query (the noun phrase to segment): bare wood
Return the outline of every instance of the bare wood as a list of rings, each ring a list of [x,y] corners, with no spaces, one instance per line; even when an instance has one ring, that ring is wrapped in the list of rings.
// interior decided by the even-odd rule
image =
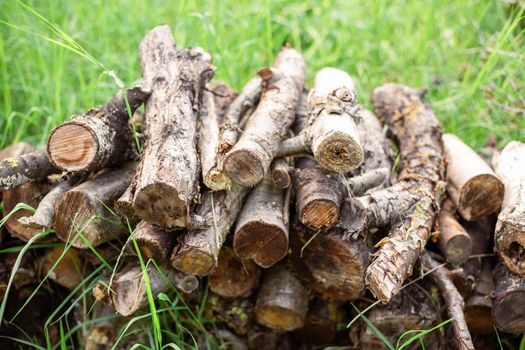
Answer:
[[[131,165],[129,167],[107,171],[65,192],[57,202],[55,206],[56,215],[53,226],[58,237],[65,242],[71,241],[73,247],[84,249],[90,246],[96,247],[117,237],[125,232],[125,228],[119,225],[119,218],[110,212],[114,201],[119,198],[131,183],[135,167]],[[83,238],[76,232],[81,231]]]
[[[177,234],[176,232],[171,232],[154,226],[142,220],[137,226],[133,232],[133,236],[140,250],[142,258],[146,261],[152,259],[158,263],[162,263],[168,260],[169,257],[176,242]],[[135,251],[134,245],[130,243],[130,248]]]
[[[497,328],[504,332],[516,334],[520,334],[525,332],[525,319],[523,316],[525,313],[525,277],[512,273],[501,261],[494,270],[493,274],[495,286],[492,313],[492,318]]]
[[[70,290],[72,290],[80,284],[84,278],[83,273],[82,260],[76,251],[72,247],[65,252],[64,251],[64,245],[47,250],[42,259],[42,270],[45,275],[49,274],[49,278],[58,284]],[[57,264],[53,269],[56,262]]]
[[[311,344],[328,344],[333,342],[336,338],[338,324],[344,321],[344,303],[316,298],[310,303],[304,327],[294,331],[294,335],[304,342]]]
[[[0,191],[4,191],[9,190],[33,180],[38,180],[45,179],[47,176],[58,172],[48,159],[47,154],[43,151],[37,151],[25,154],[24,154],[15,158],[7,158],[0,162]]]
[[[145,90],[140,85],[126,91],[126,98],[121,91],[104,105],[93,108],[80,116],[76,116],[53,129],[50,134],[47,144],[47,153],[52,164],[60,169],[71,172],[93,172],[106,167],[113,167],[137,157],[132,128],[129,125],[130,116],[127,109],[126,99],[129,104],[131,116],[149,95],[150,91]]]
[[[495,248],[505,265],[513,272],[518,274],[525,275],[525,143],[517,141],[513,141],[506,145],[499,155],[493,159],[493,164],[496,172],[503,182],[505,187],[505,193],[500,212],[496,226],[495,241]]]
[[[292,181],[289,173],[290,167],[286,158],[278,158],[273,161],[271,167],[271,174],[274,186],[279,189],[285,189],[290,187]]]
[[[183,235],[179,240],[179,244],[174,250],[171,256],[171,263],[175,268],[187,273],[195,275],[209,275],[217,266],[219,257],[219,253],[223,244],[241,209],[243,200],[247,192],[247,189],[236,184],[232,184],[231,191],[210,192],[205,193],[201,204],[197,210],[197,216],[204,218],[205,226],[203,229],[190,230]]]
[[[482,217],[498,211],[501,205],[503,199],[504,191],[503,185],[489,165],[472,149],[456,136],[452,134],[443,134],[443,140],[445,155],[447,162],[447,192],[454,203],[458,211],[465,220],[470,221],[476,220]]]
[[[298,280],[283,264],[280,264],[266,271],[261,287],[257,296],[257,300],[255,308],[255,314],[257,322],[263,325],[279,331],[289,331],[297,329],[303,326],[306,318],[308,303],[308,298],[307,291]]]
[[[472,243],[471,238],[464,228],[457,220],[455,216],[455,209],[454,205],[450,200],[446,200],[443,205],[438,217],[438,225],[440,233],[439,238],[439,247],[448,262],[455,264],[461,264],[465,262],[471,254],[472,248]]]
[[[208,285],[211,291],[223,297],[229,298],[244,297],[248,297],[258,285],[261,272],[259,267],[253,262],[249,260],[242,260],[235,256],[232,249],[226,246],[222,248],[219,256],[218,265],[214,272],[208,277]]]
[[[97,281],[93,287],[92,293],[95,299],[101,303],[105,304],[112,305],[112,300],[109,289],[109,280],[105,279],[99,279],[101,280]]]
[[[169,26],[159,26],[150,31],[141,42],[140,51],[143,78],[150,85],[153,91],[145,105],[146,142],[142,159],[135,180],[134,209],[138,217],[155,225],[166,228],[186,227],[190,218],[190,206],[196,195],[200,169],[196,148],[197,138],[197,112],[200,108],[201,95],[204,85],[211,79],[213,72],[210,55],[200,48],[186,49],[179,49],[175,47]]]
[[[241,298],[224,298],[211,292],[208,297],[206,307],[211,314],[212,317],[223,322],[234,332],[239,335],[245,335],[252,328],[254,321],[254,308],[253,304],[249,299]]]
[[[471,333],[476,334],[489,334],[494,331],[494,327],[492,317],[492,304],[491,295],[494,289],[491,265],[490,261],[486,257],[483,261],[482,270],[479,278],[476,283],[475,288],[471,296],[467,299],[466,299],[464,312],[466,322]]]
[[[270,174],[268,173],[260,184],[249,194],[237,220],[233,241],[233,248],[236,255],[243,259],[251,259],[261,267],[268,268],[280,260],[286,255],[288,248],[288,226],[284,219],[283,210],[285,195],[284,191],[279,189],[274,188]]]
[[[285,46],[278,55],[272,68],[265,71],[260,71],[260,75],[264,76],[266,86],[262,94],[260,102],[248,121],[243,133],[238,141],[226,155],[224,161],[224,171],[234,181],[244,186],[253,186],[260,182],[268,171],[271,162],[275,156],[280,143],[284,138],[294,119],[295,109],[298,103],[304,86],[305,74],[305,63],[301,54],[295,50]],[[271,71],[269,79],[265,76]]]

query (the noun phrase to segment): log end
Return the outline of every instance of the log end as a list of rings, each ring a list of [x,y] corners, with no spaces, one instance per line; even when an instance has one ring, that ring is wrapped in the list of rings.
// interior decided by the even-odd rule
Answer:
[[[364,152],[360,144],[352,137],[345,133],[338,132],[334,132],[330,135],[322,139],[318,144],[314,142],[312,146],[314,157],[323,168],[336,172],[349,172],[358,168],[364,161]]]
[[[525,222],[521,222],[518,220],[512,219],[512,214],[507,215],[508,211],[505,210],[500,214],[496,228],[495,245],[497,251],[503,262],[508,268],[512,272],[519,275],[525,275]]]
[[[492,317],[497,328],[504,332],[515,334],[520,334],[525,332],[525,318],[522,317],[525,313],[525,292],[522,288],[517,290],[510,291],[500,296],[495,298],[492,311]]]
[[[99,148],[97,140],[91,130],[86,127],[70,121],[63,124],[55,128],[50,135],[47,144],[47,149],[48,157],[55,166],[61,169],[69,171],[78,171],[87,168],[90,164],[94,162]]]
[[[461,264],[467,261],[472,251],[472,242],[470,237],[467,233],[466,235],[459,234],[447,240],[446,254],[446,258],[448,262],[456,264]]]
[[[261,160],[253,150],[243,149],[231,150],[225,157],[224,162],[224,170],[228,177],[240,185],[247,187],[253,187],[262,180],[265,174],[265,169]]]
[[[219,191],[229,189],[231,188],[231,181],[229,177],[223,172],[215,170],[211,170],[204,179],[205,185],[210,189],[214,191]]]
[[[264,307],[256,307],[255,311],[256,319],[258,323],[273,329],[281,331],[292,331],[297,329],[303,326],[305,321],[304,316],[290,309],[284,308],[277,306],[266,306]]]
[[[324,199],[316,199],[318,200],[313,200],[304,206],[299,214],[299,220],[306,226],[313,229],[319,229],[325,227],[331,227],[336,224],[339,219],[340,213],[340,209],[338,204],[330,200]]]
[[[492,174],[482,174],[472,178],[462,187],[459,200],[458,210],[464,219],[468,221],[474,221],[498,211],[502,204],[504,193],[504,185],[497,177]]]
[[[466,305],[464,312],[466,322],[468,326],[470,332],[474,334],[489,334],[494,331],[494,327],[491,314],[492,310],[491,305],[477,304],[479,305]]]
[[[207,254],[201,250],[193,247],[183,251],[183,252],[174,250],[174,251],[171,257],[171,263],[174,268],[187,274],[200,276],[209,275],[217,265],[216,259],[211,254]]]
[[[280,260],[286,255],[288,248],[288,234],[284,227],[259,221],[251,221],[242,226],[235,234],[233,244],[235,254],[242,259],[252,259],[258,265],[264,268],[268,268]]]
[[[134,210],[136,215],[143,220],[157,226],[169,229],[187,226],[188,218],[188,203],[180,198],[178,191],[174,187],[161,183],[156,183],[144,187],[136,191],[134,201]]]

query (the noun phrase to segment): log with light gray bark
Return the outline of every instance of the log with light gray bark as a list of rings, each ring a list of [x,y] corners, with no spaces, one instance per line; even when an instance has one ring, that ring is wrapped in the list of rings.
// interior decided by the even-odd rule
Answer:
[[[4,191],[12,189],[24,184],[32,180],[42,180],[51,174],[55,174],[60,172],[50,161],[45,151],[35,151],[30,153],[24,154],[14,158],[7,158],[0,162],[0,191]]]

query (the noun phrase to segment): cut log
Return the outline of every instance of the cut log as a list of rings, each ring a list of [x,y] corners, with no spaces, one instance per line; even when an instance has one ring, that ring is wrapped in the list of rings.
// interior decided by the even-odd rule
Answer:
[[[256,109],[250,118],[239,140],[226,155],[224,161],[224,171],[234,181],[244,186],[253,186],[260,182],[266,174],[281,142],[285,136],[294,119],[295,110],[303,90],[305,77],[305,63],[301,54],[295,50],[285,46],[278,55],[272,68],[260,71],[266,86],[262,93],[261,99]]]
[[[88,330],[88,333],[85,339],[85,350],[109,350],[114,346],[117,339],[119,325],[124,322],[123,318],[116,315],[113,308],[107,305],[102,304],[96,306],[93,315],[93,320],[98,320],[90,326]]]
[[[96,247],[117,237],[125,232],[125,228],[119,225],[119,218],[110,211],[115,200],[120,197],[130,184],[135,170],[131,165],[126,168],[111,170],[105,172],[79,185],[64,193],[56,204],[55,209],[56,214],[53,226],[58,237],[65,242],[70,242],[74,247],[84,249],[90,246]]]
[[[126,96],[120,91],[109,101],[105,105],[93,108],[80,116],[76,116],[53,129],[50,134],[47,144],[47,155],[55,167],[70,172],[94,172],[107,167],[114,167],[137,157],[136,148],[132,129],[129,125],[129,121],[134,112],[144,101],[151,93],[140,86],[126,90]],[[130,109],[128,115],[128,105]]]
[[[268,172],[260,184],[249,194],[237,220],[233,241],[233,248],[236,255],[242,259],[251,259],[261,267],[268,268],[280,260],[286,255],[288,248],[288,224],[284,219],[284,209],[285,196],[284,191],[273,187],[273,182]]]
[[[60,172],[50,163],[47,154],[43,151],[34,151],[36,152],[29,153],[13,158],[7,158],[0,162],[0,191],[4,191],[12,189],[33,180],[40,180],[44,179],[49,175]]]
[[[444,150],[447,163],[447,191],[455,206],[463,218],[468,221],[473,221],[498,211],[502,203],[504,192],[504,188],[502,183],[487,163],[472,149],[456,136],[451,134],[443,134],[443,140]]]
[[[216,319],[226,324],[228,328],[238,335],[245,335],[252,327],[254,319],[254,308],[253,304],[249,299],[239,298],[227,299],[212,293],[208,296],[206,308],[212,319]]]
[[[438,225],[440,234],[438,243],[441,251],[448,262],[455,264],[461,264],[467,261],[472,251],[472,244],[471,237],[463,227],[457,220],[455,216],[455,211],[454,204],[449,200],[445,201],[441,210],[438,216]]]
[[[171,263],[173,267],[186,273],[194,275],[209,275],[216,268],[218,263],[219,253],[228,233],[233,225],[241,208],[243,200],[247,192],[247,189],[236,184],[232,184],[231,191],[210,192],[205,193],[203,200],[197,211],[198,216],[204,218],[206,228],[198,230],[191,230],[182,235],[177,246],[174,250],[171,256]]]
[[[291,178],[289,173],[290,167],[286,158],[278,158],[273,161],[271,167],[271,174],[273,182],[274,187],[278,189],[284,189],[288,188],[291,184]]]
[[[176,242],[177,234],[176,232],[171,232],[154,226],[146,222],[142,221],[137,226],[133,232],[133,236],[140,250],[142,258],[146,261],[152,259],[159,263],[163,263],[167,261]],[[130,242],[128,245],[133,252],[135,252],[135,246]]]
[[[385,84],[373,92],[372,99],[376,113],[390,128],[399,144],[401,164],[401,170],[396,184],[389,188],[375,192],[371,195],[352,200],[361,202],[362,210],[351,218],[356,222],[377,223],[376,217],[380,217],[384,224],[392,223],[388,238],[381,242],[381,246],[367,270],[366,277],[367,286],[378,299],[386,303],[398,292],[406,278],[411,275],[413,267],[425,247],[433,228],[436,214],[442,200],[444,167],[440,124],[430,106],[424,103],[421,91],[396,84]],[[363,226],[367,228],[380,225]]]
[[[213,72],[210,55],[200,48],[180,49],[175,47],[169,26],[159,26],[150,31],[141,42],[140,53],[143,79],[153,91],[145,105],[146,141],[142,158],[135,180],[134,209],[138,217],[155,225],[169,229],[179,227],[186,227],[190,218],[190,205],[197,195],[197,191],[200,169],[196,146],[197,140],[197,115],[204,86],[211,79]]]
[[[133,208],[133,197],[134,191],[132,185],[130,185],[118,199],[114,203],[115,211],[123,217],[127,218],[127,219],[131,226],[132,226],[141,220],[137,217]]]
[[[261,287],[258,293],[255,309],[255,315],[258,323],[273,329],[280,331],[291,331],[299,328],[303,326],[305,321],[308,305],[308,296],[307,291],[300,282],[283,264],[279,264],[266,271]]]
[[[214,272],[208,277],[208,285],[211,291],[223,297],[229,298],[244,297],[248,297],[254,290],[258,286],[260,274],[260,269],[256,264],[249,260],[242,260],[235,256],[232,249],[226,246],[221,249],[218,261],[218,265]]]
[[[72,248],[70,248],[64,253],[64,246],[59,246],[54,248],[47,250],[42,258],[42,271],[45,276],[49,274],[49,278],[58,284],[70,290],[72,290],[80,284],[84,278],[83,273],[84,272],[81,259],[77,252]]]
[[[293,333],[295,337],[299,338],[303,342],[310,344],[327,344],[331,343],[335,340],[337,333],[337,325],[342,322],[344,318],[344,308],[342,303],[316,298],[310,303],[306,320],[304,326]]]
[[[496,172],[503,182],[505,187],[505,193],[501,211],[498,217],[498,221],[496,225],[495,240],[495,248],[506,266],[513,272],[521,275],[525,275],[525,143],[514,141],[508,144],[502,151],[499,156],[492,160]]]
[[[290,338],[289,333],[278,332],[259,325],[255,325],[249,332],[246,337],[247,341],[248,349],[253,350],[289,350],[296,349],[297,345],[292,343]]]
[[[132,261],[116,274],[111,284],[112,302],[117,312],[124,316],[129,316],[148,304],[148,300],[144,278],[144,273],[137,261]],[[161,269],[167,280],[163,278],[160,272],[155,268],[153,264],[149,264],[146,271],[150,282],[150,288],[154,298],[160,293],[164,293],[170,290],[172,286],[185,293],[190,293],[198,287],[199,281],[195,276],[187,275],[169,268],[165,268]]]
[[[490,334],[494,331],[494,327],[492,319],[492,304],[491,295],[494,289],[491,265],[490,261],[486,257],[483,261],[482,270],[472,295],[466,300],[464,312],[466,322],[471,333],[476,334]]]
[[[504,332],[516,334],[520,334],[525,332],[525,318],[522,316],[525,315],[525,277],[513,273],[502,263],[498,263],[493,273],[495,286],[492,310],[492,318],[497,328]]]

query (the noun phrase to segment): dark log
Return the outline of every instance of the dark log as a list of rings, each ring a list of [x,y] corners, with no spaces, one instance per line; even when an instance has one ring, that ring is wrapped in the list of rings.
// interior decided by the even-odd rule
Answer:
[[[179,240],[179,243],[171,255],[171,265],[177,269],[192,275],[209,275],[216,268],[218,263],[219,253],[228,233],[233,225],[241,208],[243,200],[247,192],[247,189],[233,183],[230,191],[211,192],[211,191],[205,193],[201,204],[197,210],[197,215],[205,220],[205,229],[188,230]]]
[[[334,342],[337,334],[337,325],[342,322],[344,318],[344,308],[343,303],[326,300],[320,298],[316,298],[310,303],[308,312],[304,326],[293,333],[295,337],[299,338],[303,342],[311,344],[328,344]]]
[[[492,316],[494,323],[498,329],[504,332],[516,334],[520,334],[525,332],[525,277],[513,273],[500,261],[494,270],[493,275],[495,286],[492,310]]]
[[[42,271],[45,276],[49,274],[49,278],[58,284],[70,290],[72,290],[82,282],[84,273],[83,263],[78,253],[73,248],[69,248],[65,253],[63,245],[47,250],[42,258]]]
[[[503,185],[489,165],[472,149],[456,136],[451,134],[443,134],[443,140],[444,150],[447,163],[447,191],[455,206],[463,218],[468,221],[473,221],[498,211],[501,205],[503,199],[504,191]]]
[[[491,263],[488,258],[483,259],[482,270],[479,278],[476,283],[475,288],[471,296],[466,300],[464,312],[466,322],[471,333],[476,334],[490,334],[494,331],[494,327],[492,319],[492,304],[491,295],[494,289],[494,286],[492,274]]]
[[[0,162],[0,191],[4,191],[12,189],[33,180],[40,180],[44,179],[49,175],[60,172],[50,163],[47,154],[43,151],[34,151],[34,152],[21,155],[15,158],[7,158]]]
[[[41,281],[41,277],[38,272],[38,267],[35,263],[39,258],[34,250],[29,250],[23,256],[17,269],[12,281],[12,286],[9,292],[16,291],[20,291],[27,286],[32,287],[31,285],[35,284]],[[0,261],[0,301],[1,303],[6,296],[6,290],[13,271],[14,266],[19,254],[18,252],[14,253],[2,253]]]
[[[305,321],[308,305],[308,296],[307,291],[300,282],[283,264],[279,264],[266,271],[257,298],[255,309],[255,315],[258,323],[273,329],[280,331],[289,331],[297,329],[303,326]]]
[[[248,349],[253,350],[291,350],[297,348],[296,344],[292,343],[290,338],[289,333],[276,332],[276,331],[259,325],[255,325],[249,332],[246,336],[247,340]]]
[[[244,186],[253,186],[260,182],[266,174],[281,142],[285,136],[294,119],[295,110],[303,90],[305,77],[305,63],[301,54],[295,50],[285,46],[278,55],[272,68],[266,69],[259,72],[265,82],[265,87],[262,93],[261,99],[256,109],[249,119],[244,131],[238,141],[226,155],[224,161],[224,171],[234,181]]]
[[[98,320],[89,326],[87,335],[85,338],[85,350],[110,350],[115,344],[117,338],[119,327],[124,321],[124,319],[118,315],[115,315],[114,309],[110,306],[103,304],[99,305],[96,305],[93,314],[93,320]]]
[[[499,155],[493,159],[493,164],[496,172],[504,184],[505,188],[505,193],[500,212],[496,226],[495,238],[495,249],[507,267],[513,272],[521,275],[525,275],[525,166],[525,143],[516,141],[512,141],[503,149]]]
[[[115,200],[120,197],[132,181],[134,168],[131,164],[128,168],[110,170],[96,176],[64,193],[56,204],[55,209],[56,214],[53,226],[58,237],[67,243],[72,240],[71,244],[75,247],[85,249],[90,245],[94,247],[111,240],[123,234],[126,230],[119,222],[119,218],[110,211]]]
[[[133,236],[140,250],[142,258],[146,261],[152,259],[159,263],[163,263],[167,261],[176,242],[177,237],[177,233],[164,230],[164,229],[156,227],[146,222],[142,221],[137,226],[133,232]],[[135,247],[131,242],[127,244],[134,253],[135,251]]]
[[[290,171],[290,167],[286,158],[278,158],[273,161],[271,167],[271,174],[273,182],[274,187],[278,189],[284,189],[288,188],[291,184],[291,179],[289,171]]]
[[[114,167],[136,158],[137,154],[133,131],[129,124],[129,120],[135,111],[151,93],[139,86],[126,90],[126,96],[120,91],[104,105],[96,107],[79,116],[75,116],[71,119],[53,129],[50,134],[47,144],[47,155],[55,167],[70,172],[93,172],[108,167]],[[130,110],[128,115],[128,105]]]
[[[93,250],[89,249],[84,249],[80,251],[82,255],[82,259],[90,264],[95,267],[97,267],[104,263],[101,259],[103,259],[106,263],[111,265],[115,263],[122,251],[122,245],[117,241],[115,245],[111,242],[105,243],[96,247],[96,255]]]
[[[208,285],[211,291],[223,297],[229,298],[244,297],[248,297],[254,290],[258,286],[260,274],[260,268],[253,262],[249,260],[242,260],[235,256],[232,249],[226,246],[221,249],[218,261],[218,265],[214,272],[208,277]]]
[[[444,167],[440,124],[430,106],[424,103],[422,91],[395,84],[385,84],[373,92],[372,99],[376,113],[381,120],[389,126],[399,145],[401,164],[401,170],[396,184],[389,188],[378,191],[371,195],[360,198],[362,215],[352,215],[352,221],[376,223],[378,215],[383,220],[383,224],[392,223],[388,238],[382,241],[380,249],[374,254],[374,258],[367,270],[366,277],[367,286],[378,299],[386,303],[398,292],[406,278],[411,275],[413,267],[430,237],[434,225],[436,210],[440,206],[443,189]],[[379,225],[363,225],[367,228]]]
[[[254,319],[254,307],[252,303],[249,299],[239,298],[231,298],[227,299],[213,293],[209,293],[206,306],[207,312],[209,312],[212,319],[216,319],[226,324],[228,328],[238,335],[245,335],[252,328]]]
[[[197,194],[200,167],[196,149],[197,137],[197,112],[199,111],[203,88],[213,75],[210,55],[200,48],[184,49],[176,49],[169,26],[159,26],[150,31],[141,42],[140,53],[143,79],[153,91],[145,105],[146,141],[142,158],[134,183],[134,209],[138,217],[155,225],[166,228],[187,227],[190,217],[190,207]]]
[[[236,255],[243,259],[251,259],[261,267],[268,268],[280,260],[286,255],[288,248],[288,224],[285,220],[284,215],[284,209],[285,195],[283,190],[274,188],[270,174],[268,173],[263,180],[248,196],[238,218],[233,239],[233,248]]]
[[[439,231],[439,247],[448,262],[455,264],[461,264],[467,261],[472,251],[472,242],[470,236],[458,221],[455,216],[455,207],[451,200],[446,200],[443,205],[437,219]]]

